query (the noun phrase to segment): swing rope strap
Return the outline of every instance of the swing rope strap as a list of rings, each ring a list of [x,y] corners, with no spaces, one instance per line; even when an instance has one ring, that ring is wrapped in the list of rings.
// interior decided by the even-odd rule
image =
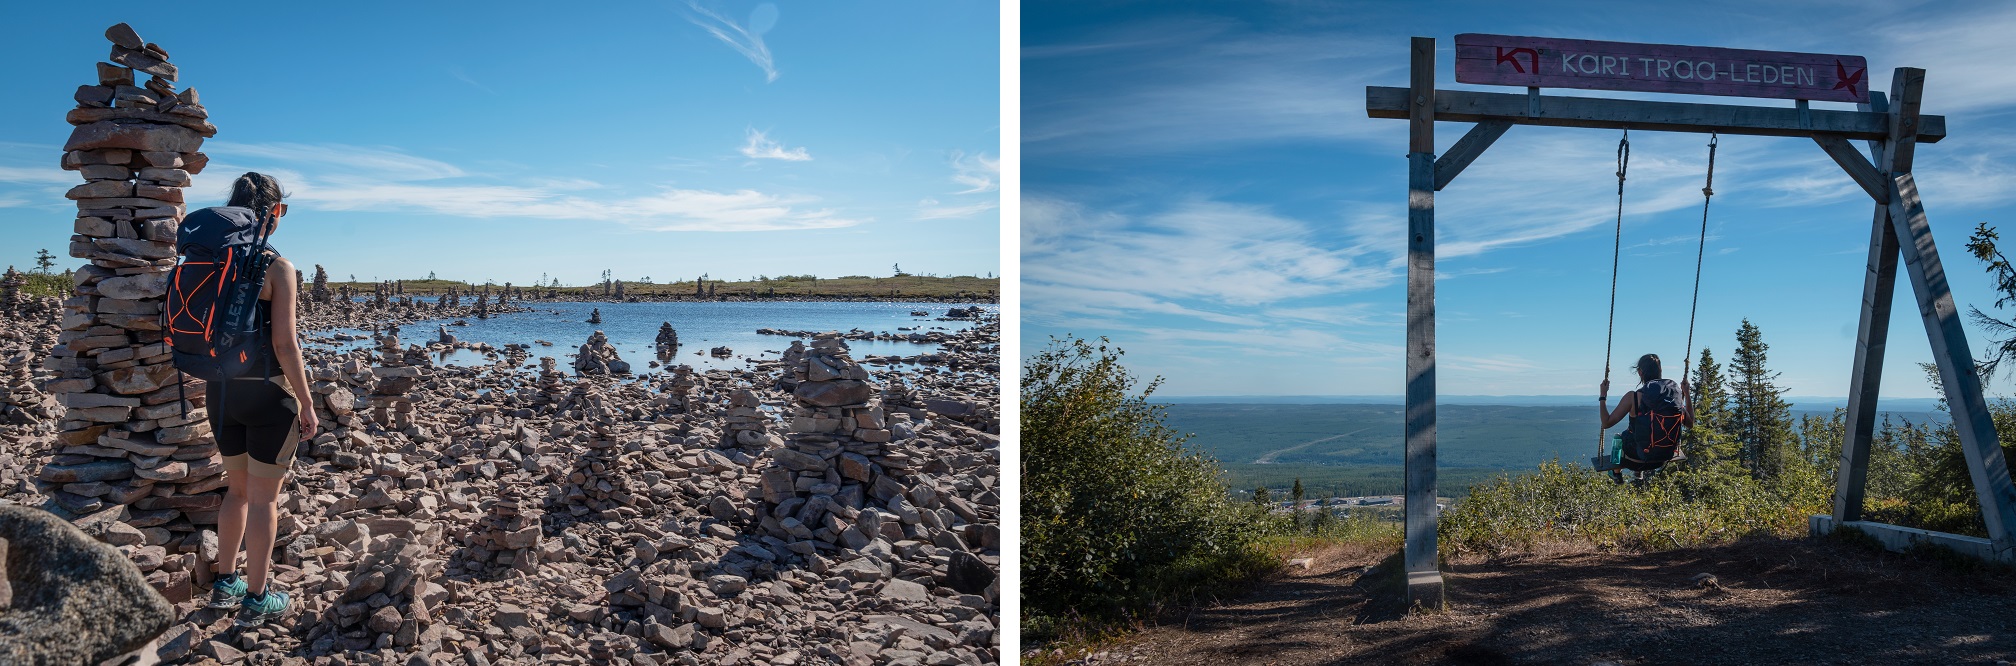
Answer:
[[[1604,366],[1604,382],[1610,380],[1612,353],[1612,345],[1614,338],[1614,320],[1619,262],[1621,254],[1621,223],[1625,184],[1627,176],[1629,153],[1628,129],[1625,129],[1618,145],[1617,154],[1617,205],[1615,238],[1613,244],[1613,266],[1610,290],[1610,302],[1606,332],[1606,346]],[[1604,452],[1603,429],[1599,427],[1597,448],[1599,456]]]
[[[1694,331],[1703,261],[1705,254],[1705,238],[1710,205],[1713,195],[1712,182],[1719,134],[1711,133],[1711,140],[1708,145],[1709,149],[1708,165],[1704,187],[1702,191],[1704,195],[1700,233],[1697,249],[1697,262],[1687,339],[1686,354],[1683,358],[1682,374],[1691,371],[1692,365],[1691,359],[1692,337]]]
[[[1604,377],[1606,381],[1610,378],[1612,346],[1614,335],[1614,318],[1616,290],[1618,278],[1619,259],[1621,255],[1621,218],[1624,201],[1624,191],[1627,174],[1629,154],[1628,128],[1618,146],[1617,153],[1617,195],[1616,230],[1613,245],[1613,264],[1608,321],[1606,331],[1606,350],[1604,366]]]

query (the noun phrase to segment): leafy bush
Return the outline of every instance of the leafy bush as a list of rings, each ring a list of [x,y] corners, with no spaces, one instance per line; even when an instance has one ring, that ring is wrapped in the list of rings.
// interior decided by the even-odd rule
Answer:
[[[1251,547],[1262,533],[1261,508],[1231,500],[1214,461],[1185,447],[1181,437],[1161,424],[1162,408],[1145,403],[1160,380],[1152,380],[1135,395],[1136,380],[1119,363],[1120,352],[1101,339],[1098,347],[1079,339],[1056,340],[1027,364],[1022,381],[1022,565],[1025,608],[1034,615],[1117,616],[1151,603],[1187,585],[1251,574],[1269,566],[1263,555]]]
[[[73,288],[73,280],[68,271],[60,273],[47,273],[31,272],[23,273],[22,277],[26,279],[26,283],[22,288],[22,293],[33,296],[66,297]]]
[[[1527,550],[1542,542],[1581,541],[1604,547],[1656,549],[1726,541],[1755,533],[1803,535],[1809,515],[1825,511],[1831,496],[1804,485],[1791,495],[1772,489],[1735,464],[1719,464],[1663,472],[1644,488],[1616,485],[1607,474],[1556,460],[1540,465],[1536,473],[1498,479],[1495,483],[1479,485],[1442,515],[1439,539],[1448,552],[1478,552],[1494,554]]]

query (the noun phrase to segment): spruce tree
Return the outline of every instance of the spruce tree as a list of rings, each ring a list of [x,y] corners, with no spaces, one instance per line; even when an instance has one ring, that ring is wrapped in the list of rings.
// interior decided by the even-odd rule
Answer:
[[[1269,491],[1264,485],[1256,487],[1254,494],[1254,504],[1264,507],[1270,503]]]
[[[1715,361],[1709,348],[1704,347],[1692,373],[1689,400],[1694,410],[1695,420],[1688,432],[1684,447],[1692,467],[1737,463],[1741,458],[1739,447],[1730,430],[1732,416],[1729,406],[1729,394],[1722,366]]]
[[[1305,490],[1298,476],[1294,481],[1291,491],[1292,498],[1296,506],[1299,506],[1305,497]]]
[[[1761,331],[1745,318],[1737,334],[1737,348],[1727,369],[1730,419],[1729,432],[1736,438],[1742,461],[1756,478],[1772,482],[1788,472],[1798,457],[1789,406],[1782,398],[1782,390],[1774,383],[1780,374],[1767,368],[1768,345],[1761,339]]]

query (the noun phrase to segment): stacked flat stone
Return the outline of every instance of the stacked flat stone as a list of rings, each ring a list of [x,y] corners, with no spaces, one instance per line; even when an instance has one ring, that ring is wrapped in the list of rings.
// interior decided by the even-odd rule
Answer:
[[[377,380],[370,394],[369,401],[373,409],[373,418],[380,427],[392,430],[408,430],[413,428],[414,404],[408,395],[417,385],[422,375],[421,368],[410,364],[398,337],[398,326],[391,326],[385,335],[379,338],[379,365],[372,367],[372,374]]]
[[[334,459],[344,468],[355,468],[361,464],[361,456],[337,457],[340,451],[361,449],[372,442],[365,432],[363,418],[356,412],[358,392],[368,392],[374,380],[369,367],[360,359],[352,359],[346,362],[330,363],[318,362],[307,369],[312,407],[317,410],[320,432],[308,443],[307,450],[317,457]]]
[[[558,364],[556,359],[552,357],[540,357],[540,378],[538,404],[556,408],[563,403],[568,394],[569,388],[566,375],[558,370]]]
[[[660,354],[668,356],[676,352],[679,345],[677,332],[669,322],[662,323],[655,340],[655,344]]]
[[[885,388],[882,394],[883,404],[888,407],[920,407],[921,394],[898,377],[891,380]]]
[[[368,638],[376,648],[411,647],[421,639],[421,633],[434,623],[434,612],[448,599],[448,590],[434,581],[444,569],[443,561],[425,558],[430,549],[426,545],[401,538],[386,538],[371,541],[365,557],[354,570],[334,607],[334,629],[315,627],[310,636],[332,631],[353,638]]]
[[[766,510],[761,522],[764,531],[779,538],[804,539],[808,537],[854,549],[865,545],[883,530],[879,516],[863,517],[862,509],[870,499],[901,519],[889,521],[900,536],[902,524],[914,523],[917,511],[904,496],[908,484],[892,475],[910,468],[908,457],[888,453],[883,447],[891,438],[877,391],[868,381],[868,372],[849,357],[846,342],[835,332],[820,335],[809,348],[796,344],[786,352],[781,381],[791,388],[795,401],[789,413],[790,431],[783,446],[769,451],[773,465],[762,472],[760,485]]]
[[[611,345],[603,332],[597,329],[579,349],[574,364],[575,371],[585,375],[628,374],[631,372],[630,365],[621,359],[615,347]]]
[[[761,411],[762,400],[752,391],[739,388],[729,393],[730,408],[725,419],[724,447],[741,447],[759,453],[770,449],[782,443],[778,437],[768,434],[768,426],[772,420]]]
[[[310,301],[317,304],[327,304],[332,298],[332,294],[329,289],[327,273],[322,265],[318,264],[315,267],[315,273],[310,291]]]
[[[65,408],[55,453],[38,477],[54,505],[76,516],[118,510],[131,525],[143,526],[147,545],[194,553],[201,548],[200,526],[214,525],[222,497],[222,462],[210,437],[198,381],[183,387],[158,320],[175,256],[174,237],[185,210],[183,190],[208,162],[200,143],[215,133],[194,89],[175,91],[176,70],[161,47],[144,41],[123,22],[107,30],[112,62],[97,64],[98,84],[79,87],[68,121],[76,126],[65,145],[61,167],[79,172],[87,182],[66,194],[79,205],[69,254],[90,262],[74,273],[75,295],[63,302],[62,335],[47,364],[58,373],[45,387]],[[143,85],[134,80],[140,72],[149,75]]]
[[[697,385],[693,368],[689,365],[683,364],[672,368],[673,377],[670,383],[670,389],[673,402],[682,412],[689,411],[691,403],[691,395]]]
[[[536,573],[540,560],[540,550],[543,542],[542,519],[544,513],[536,499],[528,501],[520,496],[519,487],[510,485],[509,495],[485,501],[483,507],[487,512],[470,533],[466,563],[486,563],[498,568],[515,570],[528,574]]]
[[[10,265],[4,275],[0,275],[0,310],[12,310],[19,306],[27,300],[21,293],[21,289],[26,283],[26,279]]]
[[[0,425],[28,425],[56,418],[62,414],[60,406],[41,389],[35,375],[34,366],[38,365],[36,355],[30,350],[17,350],[0,360]]]
[[[602,318],[599,311],[599,308],[593,308],[591,312],[591,316],[587,321],[587,323],[598,325],[602,323]]]

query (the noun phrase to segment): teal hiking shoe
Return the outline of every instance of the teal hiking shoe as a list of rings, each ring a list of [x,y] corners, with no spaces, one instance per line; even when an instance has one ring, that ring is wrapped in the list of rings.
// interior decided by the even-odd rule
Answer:
[[[237,627],[254,627],[262,624],[269,620],[278,618],[286,614],[291,609],[291,600],[286,592],[272,589],[270,587],[264,595],[248,595],[244,597],[241,610],[236,621]]]
[[[213,583],[211,595],[207,604],[209,608],[218,609],[228,608],[239,604],[247,594],[248,585],[241,576],[232,575],[228,578],[219,576]]]

